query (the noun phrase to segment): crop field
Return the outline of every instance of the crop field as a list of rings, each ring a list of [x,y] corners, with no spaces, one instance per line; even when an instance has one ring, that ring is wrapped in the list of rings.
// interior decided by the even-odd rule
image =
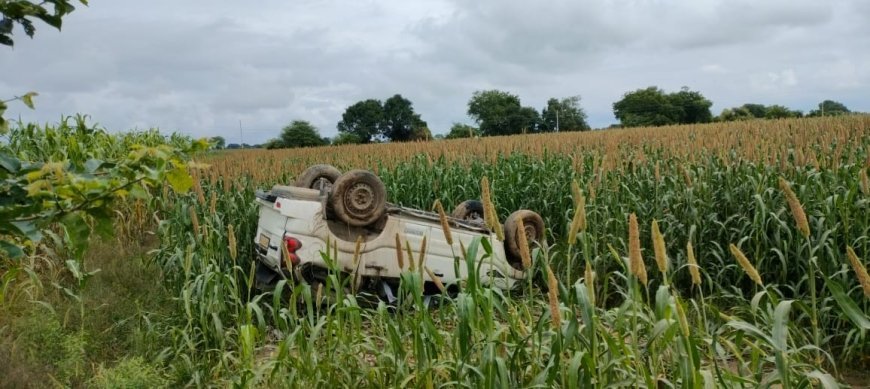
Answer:
[[[122,197],[115,205],[113,233],[92,240],[79,266],[65,262],[64,229],[57,228],[19,260],[0,258],[0,370],[0,376],[37,379],[63,386],[416,387],[785,387],[867,386],[870,378],[860,372],[870,367],[870,277],[866,271],[870,250],[870,115],[836,117],[749,121],[698,125],[406,143],[336,146],[304,149],[219,151],[194,153],[186,166],[194,177],[189,192],[169,184],[143,186],[148,195]],[[517,290],[500,291],[472,281],[459,286],[459,294],[434,308],[425,306],[419,292],[430,276],[420,271],[404,272],[397,307],[363,301],[345,290],[350,279],[336,272],[318,289],[286,280],[271,294],[252,289],[257,212],[254,191],[292,182],[303,169],[315,163],[330,163],[341,170],[370,169],[383,179],[391,203],[428,210],[439,200],[447,208],[481,196],[482,181],[491,188],[491,200],[501,221],[517,208],[538,211],[547,225],[546,242],[530,246],[532,272]],[[9,148],[21,158],[44,162],[124,155],[130,144],[182,144],[181,138],[162,138],[153,133],[106,135],[99,130],[81,131],[82,125],[30,128],[29,136],[44,142],[20,142],[26,129],[11,130]],[[460,264],[501,242],[478,241],[456,257]]]

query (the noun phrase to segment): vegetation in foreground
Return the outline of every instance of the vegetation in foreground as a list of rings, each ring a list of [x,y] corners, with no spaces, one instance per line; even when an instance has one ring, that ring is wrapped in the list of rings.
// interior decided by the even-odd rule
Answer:
[[[3,260],[0,326],[4,350],[34,357],[2,366],[28,382],[102,386],[124,385],[357,386],[643,386],[836,386],[844,371],[868,366],[870,281],[867,277],[870,121],[865,115],[834,118],[735,123],[659,129],[620,130],[604,134],[556,134],[404,145],[371,145],[321,149],[219,153],[206,158],[211,168],[193,171],[197,178],[190,195],[153,187],[151,198],[119,203],[117,242],[129,242],[153,232],[160,240],[151,256],[125,258],[129,266],[82,256],[80,274],[96,273],[85,283],[64,265],[65,247],[47,240],[29,251],[26,260]],[[283,282],[275,294],[259,294],[250,289],[256,208],[251,199],[256,188],[291,181],[297,172],[314,161],[376,170],[386,183],[392,202],[428,209],[436,199],[447,205],[480,196],[480,180],[487,176],[498,215],[503,219],[509,210],[524,208],[539,210],[550,228],[547,244],[530,248],[536,275],[515,293],[502,293],[470,281],[450,303],[431,310],[424,307],[418,293],[424,278],[417,272],[404,273],[399,307],[369,306],[344,292],[347,278],[336,272],[321,290]],[[102,304],[94,287],[108,287],[106,274],[129,280],[125,269],[162,280],[162,284],[143,282],[140,294]],[[121,304],[128,305],[110,325],[96,324]],[[470,253],[500,242],[480,241],[465,249]],[[86,149],[88,138],[68,132],[67,137]],[[9,150],[19,155],[33,151],[23,147]]]

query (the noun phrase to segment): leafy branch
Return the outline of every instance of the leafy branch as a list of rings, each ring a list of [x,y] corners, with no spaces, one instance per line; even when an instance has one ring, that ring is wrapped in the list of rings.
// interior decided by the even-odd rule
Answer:
[[[67,0],[45,0],[37,2],[25,0],[2,0],[0,4],[0,39],[0,43],[10,47],[14,45],[13,34],[13,28],[17,24],[22,27],[26,35],[32,38],[36,30],[33,21],[37,19],[59,30],[62,26],[62,19],[75,10],[74,2]],[[88,5],[87,0],[79,0],[78,2],[86,6]]]
[[[192,184],[187,161],[191,154],[207,149],[208,144],[205,140],[188,141],[175,147],[165,143],[152,146],[134,145],[126,154],[106,160],[93,158],[81,161],[76,153],[61,161],[29,162],[16,155],[14,146],[0,144],[0,257],[18,258],[24,255],[24,247],[40,240],[44,231],[58,224],[62,227],[73,255],[79,256],[83,253],[92,231],[109,236],[112,232],[112,206],[116,201],[128,198],[145,199],[150,197],[152,188],[168,183],[176,191],[182,193],[188,191]],[[39,134],[31,133],[32,129],[25,130],[15,129],[10,145],[15,145],[19,135],[59,138],[72,149],[90,149],[89,155],[104,153],[96,139],[105,135],[98,132],[66,132],[47,129]],[[137,135],[125,134],[111,138],[114,143],[127,143]],[[143,142],[152,140],[143,136]],[[178,139],[173,139],[173,144],[178,144]]]

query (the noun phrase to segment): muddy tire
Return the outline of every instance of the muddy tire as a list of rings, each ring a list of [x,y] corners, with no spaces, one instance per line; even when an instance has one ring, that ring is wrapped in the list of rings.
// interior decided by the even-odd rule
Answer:
[[[506,219],[504,227],[505,240],[504,243],[508,258],[512,265],[518,269],[522,269],[521,258],[521,251],[519,246],[518,233],[518,221],[521,219],[524,225],[526,237],[531,250],[534,242],[543,242],[545,230],[543,219],[535,212],[528,210],[518,210],[513,213]]]
[[[317,164],[309,167],[299,175],[294,186],[312,189],[320,189],[322,184],[325,189],[329,190],[333,187],[336,180],[341,176],[341,172],[333,166],[326,164]]]
[[[484,210],[482,202],[475,200],[466,200],[458,205],[453,211],[451,215],[452,218],[468,221],[483,221],[484,217]]]
[[[371,172],[363,170],[353,170],[342,175],[335,181],[329,201],[331,208],[338,220],[352,226],[362,227],[370,225],[383,216],[386,208],[386,188],[382,181]]]

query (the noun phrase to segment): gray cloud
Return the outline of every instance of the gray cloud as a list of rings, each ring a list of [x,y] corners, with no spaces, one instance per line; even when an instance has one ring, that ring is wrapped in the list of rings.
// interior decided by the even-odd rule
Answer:
[[[118,130],[157,126],[198,136],[222,135],[237,143],[239,120],[244,126],[246,143],[258,143],[277,135],[281,127],[295,119],[311,120],[326,135],[332,135],[345,107],[366,97],[384,99],[398,92],[410,99],[435,132],[445,132],[453,121],[467,122],[466,101],[475,90],[497,88],[519,94],[524,104],[541,108],[549,97],[580,95],[594,127],[614,123],[610,105],[628,91],[654,84],[672,91],[686,84],[714,101],[714,110],[749,102],[774,103],[807,110],[826,97],[838,100],[857,110],[870,110],[870,98],[864,92],[870,87],[868,3],[860,0],[809,1],[805,0],[736,1],[714,0],[660,2],[652,0],[601,1],[465,1],[453,0],[356,2],[267,0],[254,3],[204,0],[140,2],[117,0],[95,1],[68,17],[61,34],[43,26],[32,41],[19,36],[15,50],[0,49],[0,73],[10,75],[0,80],[0,95],[13,95],[36,89],[40,94],[35,112],[16,104],[8,116],[43,122],[57,120],[62,114],[87,113],[107,127]]]

